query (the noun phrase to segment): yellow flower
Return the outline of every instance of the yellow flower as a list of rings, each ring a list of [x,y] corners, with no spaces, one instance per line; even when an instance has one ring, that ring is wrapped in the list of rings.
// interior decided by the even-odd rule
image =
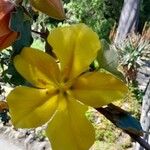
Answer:
[[[32,87],[19,86],[12,91],[7,98],[13,123],[15,127],[22,128],[32,128],[40,126],[48,122],[48,126],[46,130],[47,135],[52,145],[53,150],[89,150],[95,139],[95,133],[93,127],[86,117],[85,114],[88,109],[88,105],[94,107],[100,107],[118,99],[123,98],[127,90],[126,85],[121,81],[112,75],[110,74],[99,72],[88,72],[89,66],[95,58],[100,47],[98,35],[85,25],[83,24],[78,24],[67,27],[61,27],[54,29],[48,37],[48,41],[51,45],[60,62],[59,66],[52,57],[45,53],[36,49],[30,48],[24,48],[21,53],[14,58],[14,64],[18,72],[28,81],[34,86]]]

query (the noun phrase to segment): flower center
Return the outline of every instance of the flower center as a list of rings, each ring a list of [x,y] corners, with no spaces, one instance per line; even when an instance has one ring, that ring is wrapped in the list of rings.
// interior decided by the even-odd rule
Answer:
[[[72,87],[72,82],[67,81],[69,82],[61,82],[58,86],[58,87],[61,92],[65,92],[70,89],[71,85]]]

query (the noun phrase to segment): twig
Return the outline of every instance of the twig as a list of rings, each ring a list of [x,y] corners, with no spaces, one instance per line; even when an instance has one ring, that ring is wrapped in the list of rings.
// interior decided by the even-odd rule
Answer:
[[[40,35],[40,37],[46,39],[47,37],[47,32],[39,32],[34,30],[30,30],[34,33]]]

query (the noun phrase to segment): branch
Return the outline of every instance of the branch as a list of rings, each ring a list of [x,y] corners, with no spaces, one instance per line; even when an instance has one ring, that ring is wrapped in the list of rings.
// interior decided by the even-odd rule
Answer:
[[[126,133],[133,139],[137,142],[144,148],[147,150],[150,150],[150,145],[143,139],[141,137],[128,132],[124,132]]]
[[[109,104],[107,107],[103,108],[102,107],[95,109],[102,114],[115,125],[119,128],[123,130],[126,133],[133,139],[137,142],[144,148],[147,150],[150,150],[150,145],[144,140],[139,136],[142,136],[143,135],[143,131],[134,130],[134,127],[133,130],[130,128],[125,128],[119,125],[120,118],[121,118],[129,113],[119,107],[112,104]]]

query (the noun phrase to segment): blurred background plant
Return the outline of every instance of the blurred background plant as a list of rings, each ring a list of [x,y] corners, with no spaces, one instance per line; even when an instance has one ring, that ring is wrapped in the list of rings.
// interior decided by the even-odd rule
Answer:
[[[142,34],[138,34],[132,33],[128,35],[126,39],[125,39],[119,43],[113,43],[110,47],[110,49],[112,49],[118,53],[118,68],[124,75],[129,85],[130,89],[134,94],[139,102],[140,103],[142,103],[142,98],[144,94],[144,92],[138,88],[137,76],[138,70],[143,65],[142,60],[149,60],[150,58],[150,37],[149,35],[150,29],[149,25],[145,25],[145,27],[142,32]]]
[[[109,33],[115,22],[118,22],[119,17],[123,1],[124,0],[118,1],[100,0],[87,0],[83,1],[77,0],[69,0],[71,1],[67,1],[65,5],[66,11],[67,20],[65,21],[68,23],[72,23],[83,22],[92,27],[94,31],[98,33],[100,37],[106,39],[108,42],[109,40]]]
[[[137,75],[137,68],[140,67],[141,63],[141,59],[145,56],[148,56],[148,54],[150,50],[150,41],[148,37],[146,35],[150,28],[148,28],[147,31],[143,31],[144,34],[138,34],[132,33],[128,35],[126,39],[125,39],[119,43],[115,44],[114,42],[111,46],[111,49],[113,49],[118,53],[119,59],[119,65],[123,67],[123,72],[125,73],[125,77],[126,77],[128,81],[132,81],[136,79]]]

